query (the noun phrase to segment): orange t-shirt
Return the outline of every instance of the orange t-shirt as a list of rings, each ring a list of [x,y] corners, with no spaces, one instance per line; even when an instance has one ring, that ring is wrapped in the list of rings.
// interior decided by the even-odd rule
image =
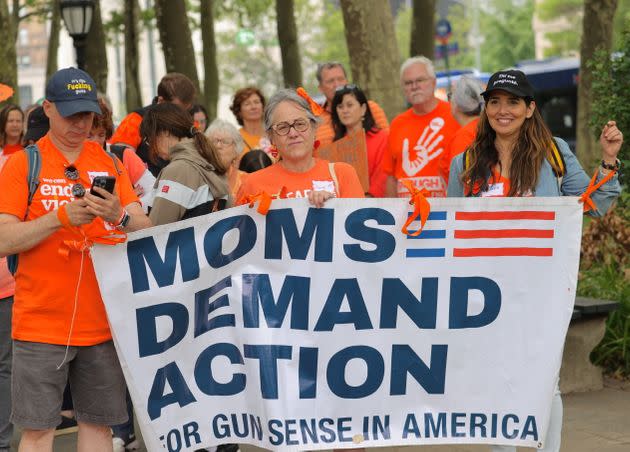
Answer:
[[[9,271],[7,265],[7,259],[4,257],[0,259],[0,299],[4,299],[13,295],[15,291],[15,282],[13,277]],[[0,171],[8,159],[8,156],[3,153],[0,153]]]
[[[454,134],[461,127],[451,114],[450,103],[440,100],[433,111],[424,115],[417,115],[412,108],[397,116],[392,122],[389,133],[388,152],[383,160],[383,168],[386,173],[395,177],[398,181],[397,193],[399,197],[409,197],[409,192],[400,182],[404,179],[410,180],[417,189],[428,189],[432,197],[446,197],[446,183],[440,172],[440,161]]]
[[[134,150],[130,148],[126,148],[123,153],[123,164],[127,171],[131,182],[134,187],[137,184],[139,180],[147,170],[147,166],[145,162],[138,156]]]
[[[60,228],[30,250],[20,253],[18,269],[15,276],[16,284],[13,312],[13,338],[17,340],[64,345],[68,342],[81,263],[81,252],[71,250],[66,258],[60,251],[64,241],[80,240],[81,236],[64,228]],[[80,155],[73,164],[78,170],[80,179],[76,181],[66,180],[63,169],[70,164],[47,135],[37,142],[41,156],[40,184],[28,210],[27,221],[33,220],[56,210],[58,206],[72,201],[71,186],[77,182],[89,189],[92,179],[98,175],[110,175],[118,177],[115,188],[123,206],[139,201],[135,194],[123,165],[118,163],[121,174],[117,174],[112,158],[104,152],[98,143],[86,141]],[[83,273],[79,287],[76,316],[69,345],[84,346],[98,344],[111,339],[111,333],[90,256],[86,253],[83,265]],[[26,213],[28,192],[27,181],[28,160],[25,153],[17,153],[8,160],[0,174],[0,187],[13,187],[0,198],[0,212],[23,219]],[[87,236],[97,236],[105,234],[107,230],[103,219],[97,218],[91,224],[81,226]]]
[[[382,161],[387,151],[388,133],[386,130],[377,130],[366,132],[366,142],[368,162],[369,182],[369,188],[368,193],[374,197],[385,197],[385,187],[387,175],[382,168]]]
[[[477,127],[479,120],[478,118],[475,119],[459,129],[454,135],[440,162],[441,171],[445,178],[447,185],[449,176],[451,162],[454,157],[463,152],[472,144],[476,136]]]
[[[332,119],[332,114],[324,108],[324,112],[319,116],[322,121],[318,127],[316,133],[316,140],[319,140],[321,146],[325,146],[333,142],[335,134]],[[377,128],[388,131],[389,125],[386,115],[380,106],[375,102],[371,100],[368,100],[368,104]]]
[[[124,144],[136,150],[142,141],[140,134],[140,125],[143,119],[141,115],[135,111],[127,115],[121,122],[115,131],[109,142],[113,144]]]
[[[287,170],[279,163],[270,166],[258,171],[249,174],[242,183],[237,196],[238,204],[244,204],[244,196],[257,194],[263,191],[279,199],[281,190],[285,188],[284,198],[306,198],[309,192],[322,190],[330,192],[341,198],[364,198],[364,192],[356,171],[352,166],[346,163],[338,162],[333,165],[338,184],[339,194],[335,188],[334,180],[330,170],[328,161],[316,158],[314,167],[303,173],[292,172]]]
[[[9,156],[20,150],[24,149],[24,147],[20,144],[6,144],[5,146],[0,149],[0,155]]]

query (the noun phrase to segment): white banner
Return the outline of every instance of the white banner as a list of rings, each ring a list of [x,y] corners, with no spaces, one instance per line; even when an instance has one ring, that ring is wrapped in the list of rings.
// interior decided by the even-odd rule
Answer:
[[[98,246],[93,252],[93,260],[121,362],[148,451],[181,451],[228,443],[247,443],[274,450],[304,450],[421,444],[483,443],[537,447],[544,441],[565,338],[572,313],[579,261],[582,209],[574,198],[431,199],[432,212],[419,239],[399,232],[411,208],[405,199],[330,200],[323,209],[310,208],[305,200],[276,200],[266,217],[245,206],[132,234],[126,244],[114,247]]]

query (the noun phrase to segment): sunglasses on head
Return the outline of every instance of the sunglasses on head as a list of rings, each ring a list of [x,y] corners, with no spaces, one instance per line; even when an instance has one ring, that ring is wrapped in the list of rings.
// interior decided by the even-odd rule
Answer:
[[[347,85],[340,86],[336,88],[335,92],[348,91],[352,91],[358,89],[358,87],[354,84],[345,84]]]

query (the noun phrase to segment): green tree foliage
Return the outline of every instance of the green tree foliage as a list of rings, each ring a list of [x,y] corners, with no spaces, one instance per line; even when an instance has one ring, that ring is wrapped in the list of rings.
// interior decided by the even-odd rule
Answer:
[[[630,76],[630,26],[622,35],[620,52],[612,55],[604,50],[597,51],[595,58],[588,64],[593,73],[591,116],[590,125],[594,138],[598,139],[602,125],[612,118],[616,120],[618,128],[626,134],[619,157],[623,162],[626,169],[630,167],[630,144],[627,136],[630,130]],[[622,180],[627,187],[628,181],[627,170],[622,173]]]
[[[630,26],[630,0],[619,0],[616,13],[615,14],[613,30],[613,49],[616,50],[623,48],[624,44],[624,33]]]
[[[583,16],[583,10],[584,0],[544,0],[536,3],[536,13],[539,19],[543,21],[553,21],[559,17],[563,17],[571,24],[568,28],[555,32],[549,32],[545,34],[546,39],[550,41],[551,47],[545,50],[546,57],[579,53],[582,28],[581,24]],[[618,49],[622,47],[624,25],[630,18],[630,0],[619,0],[615,16],[613,32],[613,49]]]
[[[334,61],[342,63],[345,68],[350,68],[350,63],[346,40],[345,41],[343,19],[341,9],[335,6],[333,2],[324,2],[321,14],[321,18],[318,25],[314,27],[312,23],[306,26],[314,30],[309,44],[312,50],[302,47],[310,59],[316,63]],[[300,3],[307,3],[303,1]]]
[[[520,60],[531,59],[535,58],[535,48],[534,35],[532,27],[532,21],[534,9],[534,0],[525,0],[517,2],[516,0],[492,0],[487,3],[487,8],[480,17],[481,26],[484,36],[484,41],[481,47],[482,61],[482,69],[489,72],[493,72],[513,65]]]
[[[621,303],[619,309],[612,313],[607,320],[605,336],[593,352],[591,357],[594,363],[603,366],[608,372],[619,375],[630,376],[630,276],[628,272],[630,239],[630,196],[628,192],[629,179],[627,173],[630,163],[630,147],[627,136],[630,129],[630,64],[630,23],[626,21],[626,27],[620,35],[618,53],[611,53],[604,50],[598,51],[589,63],[592,74],[592,98],[590,127],[594,138],[600,137],[601,125],[610,119],[615,119],[619,128],[626,134],[619,156],[625,168],[621,173],[622,194],[616,208],[603,219],[592,223],[586,231],[585,242],[590,238],[594,243],[594,250],[600,251],[601,255],[590,259],[593,265],[580,272],[579,291],[584,295],[617,300]]]
[[[581,37],[583,10],[584,0],[544,0],[536,4],[536,14],[541,21],[546,22],[552,22],[562,18],[568,22],[569,26],[557,31],[552,31],[545,33],[545,38],[550,42],[551,46],[545,50],[545,57],[575,54],[579,52],[580,42]]]

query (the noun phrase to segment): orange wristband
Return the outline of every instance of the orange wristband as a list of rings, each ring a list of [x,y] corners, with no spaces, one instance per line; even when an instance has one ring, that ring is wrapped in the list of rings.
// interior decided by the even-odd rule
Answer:
[[[73,226],[72,225],[69,218],[67,213],[65,204],[60,206],[57,210],[57,217],[59,220],[62,226],[66,228],[70,228]]]

